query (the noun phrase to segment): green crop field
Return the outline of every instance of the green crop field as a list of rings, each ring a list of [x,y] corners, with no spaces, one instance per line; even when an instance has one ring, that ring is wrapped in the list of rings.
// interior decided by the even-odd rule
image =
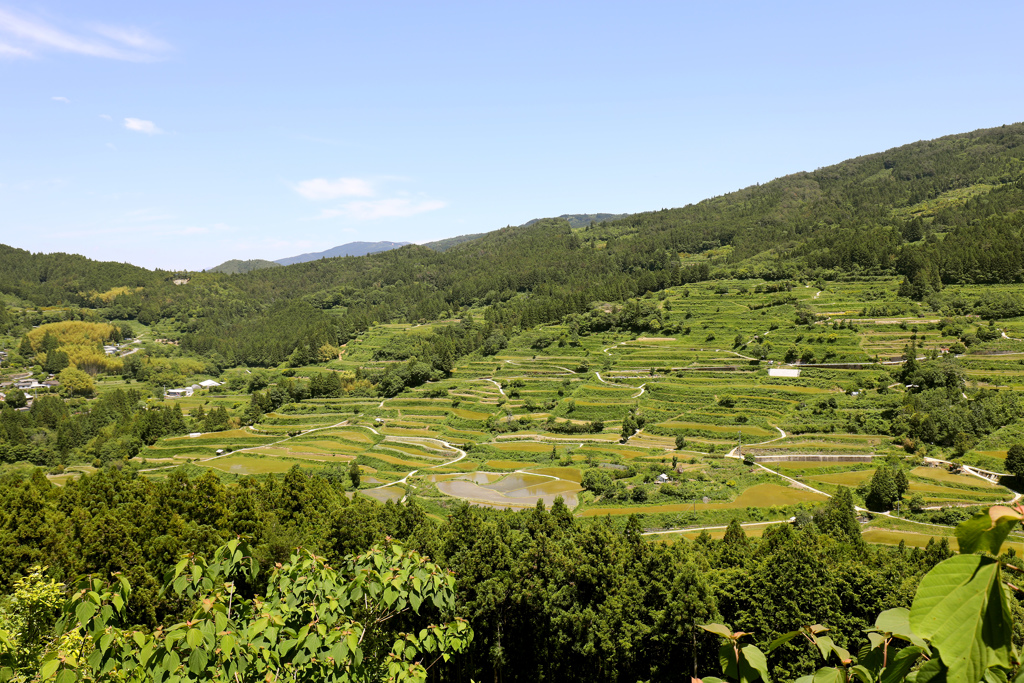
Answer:
[[[878,464],[888,457],[903,461],[910,482],[906,496],[919,495],[927,507],[954,506],[1009,500],[1013,493],[1004,487],[941,467],[923,467],[920,456],[965,460],[999,472],[1010,444],[1024,441],[1024,420],[1017,416],[967,444],[965,455],[894,432],[893,421],[913,392],[900,378],[905,347],[915,343],[924,363],[979,327],[973,318],[928,315],[922,305],[897,298],[895,278],[868,278],[815,286],[734,280],[674,287],[642,299],[670,333],[635,333],[616,328],[588,331],[572,320],[545,324],[510,338],[491,356],[476,353],[459,359],[452,372],[390,396],[374,396],[367,386],[334,397],[285,402],[252,426],[185,436],[163,437],[139,453],[154,477],[180,462],[226,474],[277,475],[296,464],[312,468],[355,461],[366,477],[358,493],[381,501],[414,498],[438,516],[461,500],[477,505],[520,509],[561,496],[581,520],[641,513],[648,525],[709,522],[734,514],[751,521],[786,518],[798,506],[819,507],[826,497],[790,484],[786,476],[831,495],[842,485],[854,489],[858,506]],[[421,338],[458,322],[376,325],[346,344],[342,355],[326,364],[294,366],[290,381],[307,382],[323,371],[372,376],[407,361],[391,358],[410,335]],[[1002,339],[978,346],[958,360],[966,379],[962,394],[974,401],[983,387],[1024,387],[1024,342]],[[245,389],[179,400],[186,413],[221,405],[239,416],[249,400]],[[864,538],[887,543],[885,534],[919,533],[874,528]],[[744,465],[736,455],[753,456],[769,471]],[[979,297],[979,288],[961,287],[963,297]],[[802,322],[793,321],[799,309],[811,314]],[[800,376],[772,376],[779,367]],[[62,483],[76,474],[51,475]],[[595,303],[595,309],[610,310],[613,304]]]
[[[249,455],[233,455],[203,462],[204,466],[223,471],[230,474],[245,475],[282,473],[287,471],[297,464],[302,467],[312,467],[317,466],[312,463],[281,458],[255,456]]]

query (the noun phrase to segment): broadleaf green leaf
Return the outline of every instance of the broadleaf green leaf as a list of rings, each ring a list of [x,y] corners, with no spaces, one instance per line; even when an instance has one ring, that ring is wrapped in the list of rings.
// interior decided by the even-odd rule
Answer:
[[[910,613],[910,624],[914,632],[931,642],[947,669],[946,676],[949,683],[977,683],[984,675],[984,670],[994,665],[1010,667],[1012,620],[1007,599],[1001,583],[998,563],[993,559],[976,555],[960,555],[940,563],[921,580]]]
[[[43,663],[39,671],[39,676],[43,681],[53,676],[61,663],[59,659],[53,658]]]
[[[827,667],[817,670],[811,679],[815,683],[846,683],[844,674],[840,669],[833,667]]]
[[[767,650],[769,653],[775,650],[775,649],[788,642],[801,633],[798,629],[784,634],[769,643]]]
[[[192,651],[189,657],[189,670],[192,674],[197,675],[201,673],[205,669],[208,659],[207,653],[203,650],[197,648]]]
[[[95,603],[84,601],[79,603],[75,610],[76,618],[83,628],[85,628],[87,623],[97,610]]]
[[[899,651],[886,666],[881,679],[881,683],[897,683],[903,680],[906,676],[916,664],[923,653],[925,653],[925,648],[914,646],[910,646]]]
[[[747,645],[741,648],[740,671],[741,682],[748,683],[755,681],[759,678],[766,683],[770,683],[770,678],[768,672],[767,662],[764,654],[760,649],[753,645]]]
[[[927,643],[919,636],[914,633],[910,625],[910,611],[901,607],[884,611],[876,618],[875,626],[881,631],[910,642],[919,647],[927,647]]]
[[[731,640],[733,636],[733,632],[727,627],[721,624],[705,624],[698,627],[709,632]]]
[[[993,506],[987,512],[983,512],[958,525],[956,529],[956,534],[961,553],[987,552],[995,555],[999,554],[1001,546],[1010,532],[1021,518],[1019,514],[1011,508],[1004,506]]]
[[[990,668],[986,670],[983,680],[986,683],[1008,683],[1007,673],[1004,670],[996,668]]]

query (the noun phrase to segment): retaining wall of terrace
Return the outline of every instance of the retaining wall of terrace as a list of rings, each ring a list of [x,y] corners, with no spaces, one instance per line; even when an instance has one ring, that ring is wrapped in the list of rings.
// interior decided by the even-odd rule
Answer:
[[[778,455],[759,455],[755,456],[755,461],[760,463],[781,462],[840,462],[845,463],[872,462],[874,458],[880,456],[870,455],[839,455],[817,454],[801,454],[797,455],[782,454]]]
[[[875,369],[879,365],[876,363],[868,363],[820,363],[816,364],[810,363],[792,363],[793,368],[814,368],[831,369],[856,370]]]

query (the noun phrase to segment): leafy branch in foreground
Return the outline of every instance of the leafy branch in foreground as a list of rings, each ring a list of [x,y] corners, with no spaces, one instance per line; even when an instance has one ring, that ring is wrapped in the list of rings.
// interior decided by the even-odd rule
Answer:
[[[896,608],[880,613],[873,628],[864,630],[869,641],[854,655],[834,642],[823,625],[809,626],[784,634],[766,646],[768,652],[801,635],[817,648],[826,665],[834,656],[839,666],[827,666],[810,675],[797,679],[797,683],[899,683],[975,683],[979,681],[1024,683],[1024,666],[1012,642],[1013,622],[1009,592],[1020,589],[1004,580],[1002,562],[997,558],[1004,541],[1024,515],[1023,507],[996,506],[959,525],[956,532],[961,553],[989,553],[956,555],[935,566],[920,582],[910,609]],[[749,633],[734,632],[719,623],[700,627],[726,639],[720,650],[721,669],[726,679],[749,683],[759,680],[770,683],[766,654],[754,645],[739,646],[738,640]],[[723,679],[707,677],[705,683],[720,683]]]
[[[423,681],[432,665],[466,649],[473,635],[468,623],[460,619],[445,620],[455,603],[454,577],[415,552],[392,545],[347,558],[341,570],[335,570],[314,555],[301,549],[271,572],[263,595],[244,597],[245,587],[255,585],[260,569],[247,545],[235,539],[218,549],[210,562],[199,556],[182,559],[168,577],[166,589],[196,605],[190,620],[149,633],[125,625],[127,601],[131,588],[123,576],[108,584],[92,577],[82,580],[64,607],[64,615],[57,625],[58,633],[77,633],[82,640],[78,652],[51,652],[43,662],[39,678],[65,683],[78,680],[179,682],[186,681],[221,681],[244,682],[286,680],[351,682],[372,680]],[[434,618],[438,623],[415,624]]]

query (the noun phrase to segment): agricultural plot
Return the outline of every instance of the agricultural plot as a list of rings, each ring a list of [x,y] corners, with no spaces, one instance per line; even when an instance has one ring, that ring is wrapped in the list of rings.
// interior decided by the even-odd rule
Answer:
[[[602,507],[591,508],[581,513],[581,517],[630,515],[640,512],[647,514],[674,513],[692,511],[715,511],[792,505],[809,502],[822,503],[827,499],[823,496],[803,489],[772,484],[759,484],[743,491],[732,501],[707,503],[701,502],[665,504],[665,505]]]
[[[304,462],[297,462],[293,460],[284,458],[270,457],[248,454],[240,454],[225,457],[215,458],[206,461],[202,464],[207,467],[231,474],[239,475],[278,474],[286,472],[296,464],[303,468],[317,467],[318,463]]]
[[[494,508],[526,508],[561,497],[581,519],[640,514],[646,527],[715,524],[734,515],[753,524],[789,518],[798,507],[818,507],[841,486],[862,490],[871,481],[877,459],[892,455],[907,458],[918,444],[894,436],[892,426],[914,391],[898,378],[906,349],[914,345],[920,362],[955,351],[962,335],[975,334],[987,323],[966,315],[947,320],[924,305],[897,297],[895,279],[866,279],[847,283],[772,283],[756,281],[718,281],[678,287],[641,299],[644,310],[656,312],[658,323],[640,334],[616,327],[589,330],[579,320],[540,326],[512,339],[492,356],[472,355],[458,359],[451,373],[389,397],[374,397],[367,384],[343,396],[287,403],[267,414],[254,428],[162,439],[139,455],[155,473],[181,461],[228,474],[276,474],[296,465],[312,470],[355,463],[362,475],[358,493],[382,501],[415,497],[431,515],[440,515],[461,501]],[[430,335],[457,320],[410,325],[377,325],[344,346],[339,357],[325,365],[293,368],[294,381],[308,381],[317,373],[338,372],[351,380],[358,369],[369,376],[410,361],[408,335]],[[957,360],[966,379],[964,397],[977,389],[1024,390],[1024,321],[1009,321],[1005,328],[1017,334],[973,346]],[[1009,501],[1014,492],[976,477],[908,464],[909,494],[919,494],[929,508]],[[1010,444],[1024,442],[1024,422],[1019,417],[970,444],[962,459],[1000,473]],[[184,412],[221,405],[237,416],[249,402],[245,392],[180,400]],[[877,543],[898,531],[872,527],[864,536]],[[949,445],[924,453],[948,459],[954,455]],[[622,305],[597,303],[596,307],[611,314]],[[798,376],[774,376],[779,368],[798,371]],[[744,466],[741,454],[768,468]],[[961,287],[966,298],[981,291]]]
[[[908,520],[879,517],[864,526],[863,536],[867,542],[889,545],[904,545],[908,547],[924,548],[929,544],[945,539],[953,550],[959,550],[953,527],[913,522]],[[1009,536],[1001,548],[1001,552],[1012,551],[1019,555],[1024,549],[1024,535],[1017,531]]]

